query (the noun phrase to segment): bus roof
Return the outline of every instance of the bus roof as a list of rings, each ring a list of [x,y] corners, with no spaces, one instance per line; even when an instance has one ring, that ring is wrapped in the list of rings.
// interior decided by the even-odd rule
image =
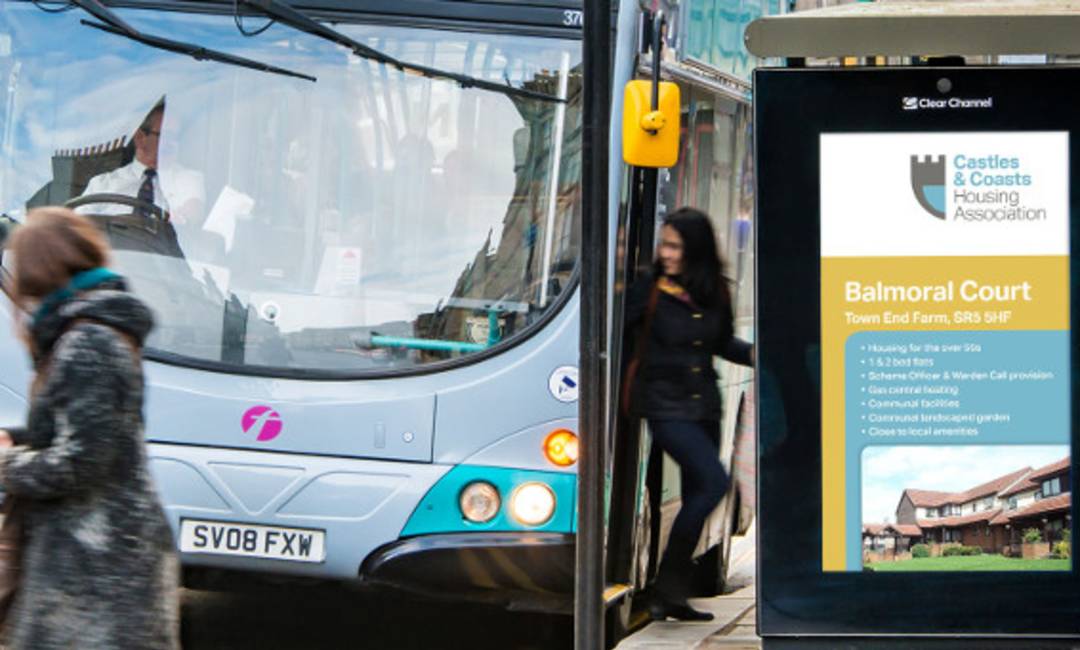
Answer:
[[[988,55],[1001,54],[1080,54],[1080,0],[988,0],[908,1],[857,3],[761,18],[750,24],[745,35],[747,48],[758,57],[817,58],[856,56]]]

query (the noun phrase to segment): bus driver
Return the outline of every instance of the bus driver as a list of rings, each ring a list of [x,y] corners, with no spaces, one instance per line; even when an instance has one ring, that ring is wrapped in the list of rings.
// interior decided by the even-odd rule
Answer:
[[[135,148],[134,159],[126,165],[91,178],[82,196],[97,194],[118,194],[133,197],[150,204],[161,206],[170,213],[172,220],[178,223],[198,222],[205,203],[202,173],[174,166],[159,172],[159,149],[165,113],[165,103],[163,99],[153,107],[135,132],[133,138]],[[95,203],[82,206],[76,211],[86,214],[111,215],[128,213],[132,209],[125,205],[114,203]],[[149,217],[150,213],[148,209],[135,207],[134,214]]]

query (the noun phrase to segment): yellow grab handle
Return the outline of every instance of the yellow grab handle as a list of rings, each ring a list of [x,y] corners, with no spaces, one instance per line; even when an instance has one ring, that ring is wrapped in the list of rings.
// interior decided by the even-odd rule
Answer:
[[[640,124],[642,129],[652,132],[658,131],[664,127],[667,121],[666,117],[662,111],[656,110],[658,111],[652,111],[642,116]]]

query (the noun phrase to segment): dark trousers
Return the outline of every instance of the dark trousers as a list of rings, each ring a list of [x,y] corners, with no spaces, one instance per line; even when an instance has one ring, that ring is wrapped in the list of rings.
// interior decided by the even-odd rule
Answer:
[[[660,594],[673,599],[683,599],[690,595],[693,570],[692,556],[700,538],[706,520],[728,489],[729,479],[719,459],[719,421],[663,420],[650,420],[649,424],[654,443],[678,464],[681,474],[681,508],[674,522],[655,585]]]

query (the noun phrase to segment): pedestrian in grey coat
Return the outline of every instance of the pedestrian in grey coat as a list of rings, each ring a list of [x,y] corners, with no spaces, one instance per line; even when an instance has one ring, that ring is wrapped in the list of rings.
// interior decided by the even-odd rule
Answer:
[[[179,648],[178,566],[171,533],[149,473],[143,433],[143,379],[138,351],[153,325],[149,309],[126,290],[124,279],[103,268],[107,260],[107,245],[92,223],[66,209],[48,208],[32,211],[9,243],[15,258],[13,293],[19,306],[34,314],[24,332],[36,369],[26,429],[12,435],[0,431],[0,487],[15,498],[24,518],[21,579],[3,634],[11,650],[45,650],[65,648],[154,650]]]

